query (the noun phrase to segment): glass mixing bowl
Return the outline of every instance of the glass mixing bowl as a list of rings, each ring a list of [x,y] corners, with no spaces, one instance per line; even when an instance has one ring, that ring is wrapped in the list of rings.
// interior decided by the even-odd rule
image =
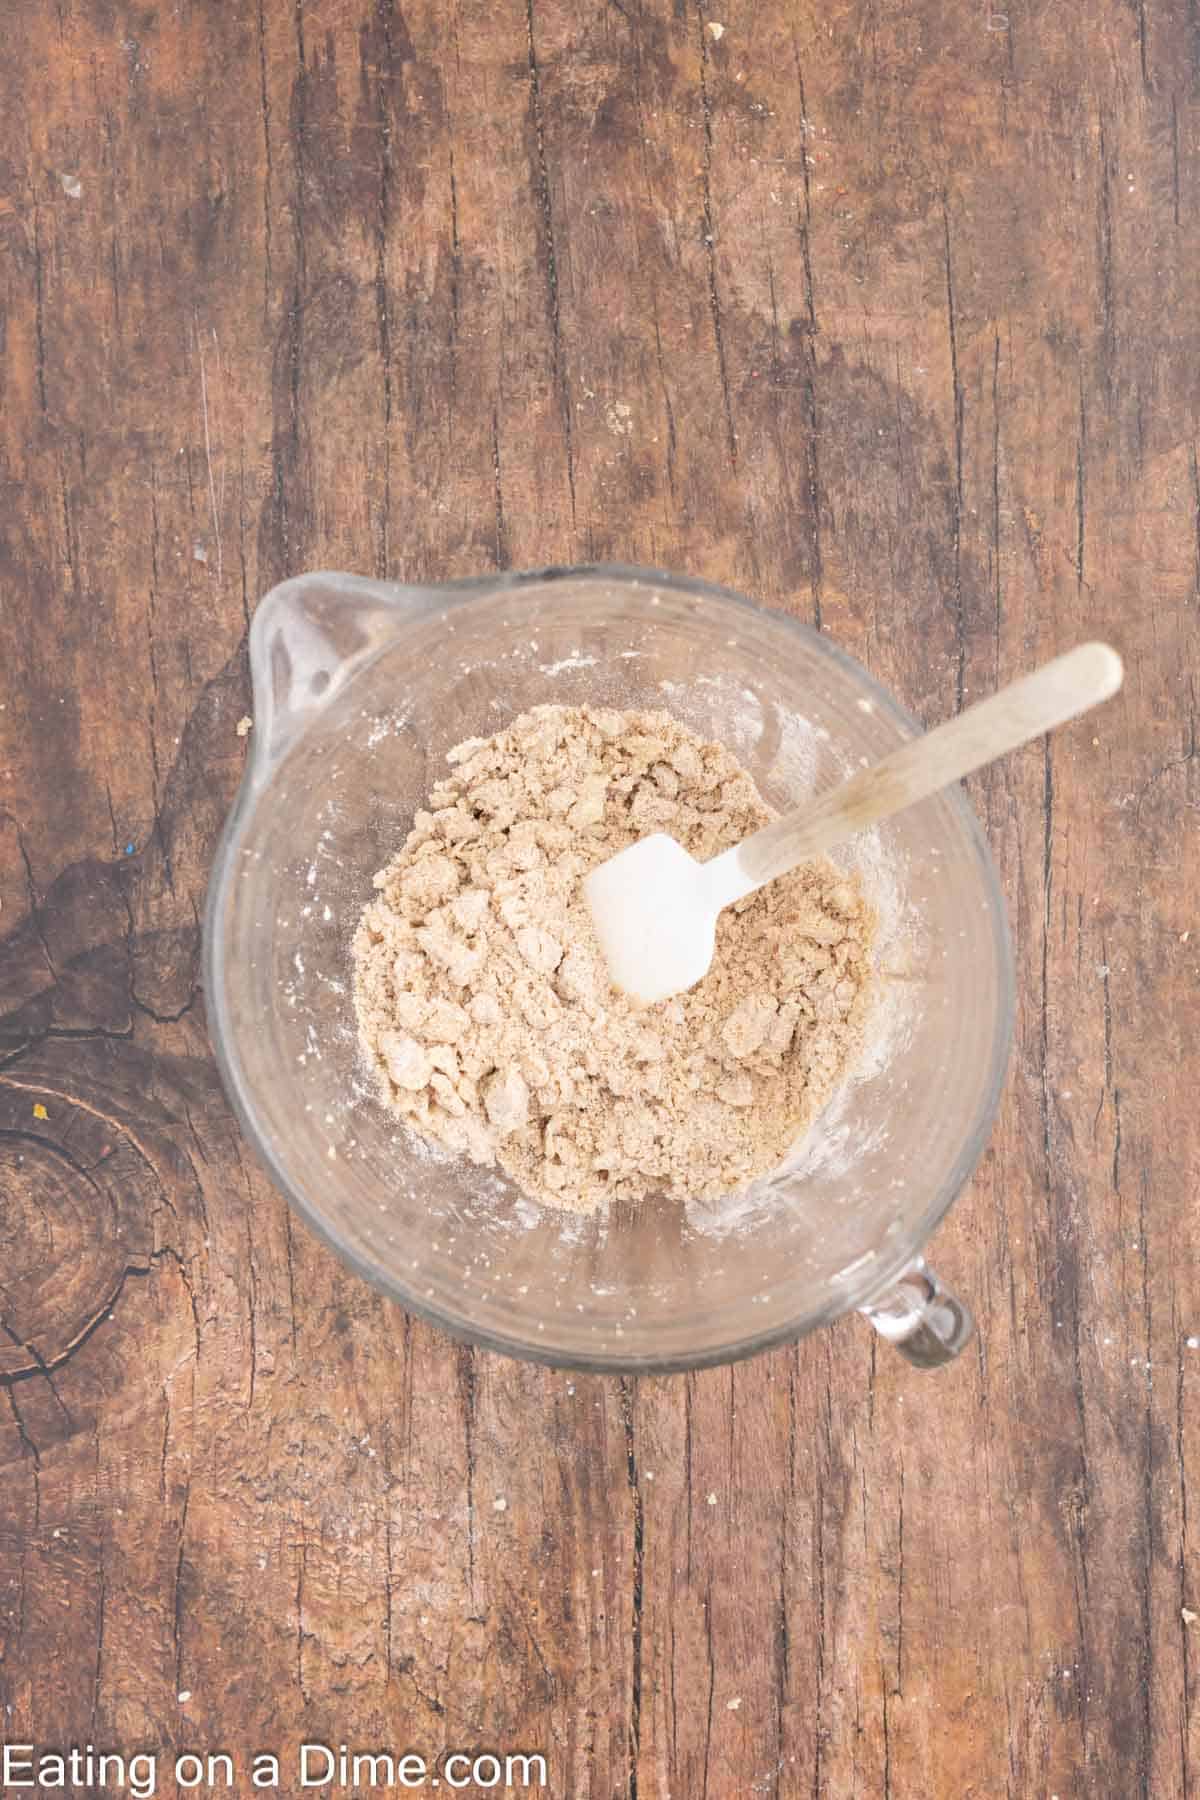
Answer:
[[[735,751],[774,808],[793,806],[909,738],[918,727],[859,666],[801,623],[700,582],[645,570],[596,567],[499,576],[419,590],[334,574],[312,574],[279,585],[259,605],[249,637],[256,712],[250,760],[212,872],[205,935],[205,985],[217,1061],[246,1135],[291,1203],[346,1261],[404,1306],[479,1344],[557,1364],[612,1371],[676,1370],[740,1357],[860,1308],[917,1363],[945,1362],[970,1336],[970,1316],[921,1262],[921,1246],[972,1172],[992,1124],[1008,1054],[1014,988],[1006,923],[991,857],[963,792],[956,786],[854,841],[836,859],[858,871],[880,914],[878,997],[863,1060],[782,1169],[715,1203],[651,1198],[585,1218],[535,1205],[504,1177],[440,1155],[414,1140],[378,1100],[358,1048],[348,947],[375,873],[396,851],[456,742],[503,728],[518,712],[542,702],[664,709]]]

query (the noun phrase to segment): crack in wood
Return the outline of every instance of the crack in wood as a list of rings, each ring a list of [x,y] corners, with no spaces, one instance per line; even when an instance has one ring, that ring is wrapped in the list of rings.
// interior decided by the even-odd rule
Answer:
[[[708,42],[702,6],[697,4],[697,18],[700,58],[700,94],[703,129],[702,164],[702,234],[707,266],[707,288],[726,432],[726,441],[731,470],[736,473],[738,461],[738,441],[732,407],[716,260],[716,229],[712,193],[712,174],[714,147],[712,104],[708,84]]]
[[[632,1511],[631,1640],[631,1666],[628,1723],[627,1800],[638,1800],[642,1721],[643,1607],[645,1554],[645,1513],[639,1478],[634,1425],[634,1407],[637,1389],[635,1378],[623,1377],[620,1384],[621,1414],[625,1447],[626,1475]],[[710,1729],[712,1695],[710,1690]]]
[[[954,473],[952,524],[953,580],[953,598],[956,668],[955,679],[955,709],[961,711],[964,703],[966,666],[965,609],[962,575],[962,551],[964,488],[964,393],[959,369],[958,338],[948,197],[942,193],[945,286],[953,409]]]
[[[475,1489],[475,1440],[476,1370],[474,1345],[462,1344],[457,1347],[458,1381],[464,1437],[467,1524],[468,1588],[474,1602],[476,1589],[475,1562],[476,1530]]]
[[[257,48],[259,83],[259,100],[262,126],[264,187],[263,201],[264,249],[264,317],[269,319],[271,308],[272,272],[272,227],[271,218],[273,173],[271,135],[271,110],[267,78],[265,14],[265,0],[257,0]]]
[[[535,37],[534,0],[526,0],[526,21],[530,107],[536,148],[536,174],[546,273],[547,303],[551,333],[553,374],[558,395],[570,504],[572,530],[576,524],[576,482],[571,401],[562,340],[559,282],[559,260],[556,248],[554,214],[550,182],[540,76]]]

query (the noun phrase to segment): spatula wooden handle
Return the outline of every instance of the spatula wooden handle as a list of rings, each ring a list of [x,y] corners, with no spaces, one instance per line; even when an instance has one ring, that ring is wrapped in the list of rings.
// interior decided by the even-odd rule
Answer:
[[[1118,652],[1102,643],[1092,641],[1058,657],[928,733],[909,742],[830,792],[778,819],[743,841],[736,853],[739,874],[754,888],[962,778],[967,774],[1069,720],[1118,692],[1124,672]]]

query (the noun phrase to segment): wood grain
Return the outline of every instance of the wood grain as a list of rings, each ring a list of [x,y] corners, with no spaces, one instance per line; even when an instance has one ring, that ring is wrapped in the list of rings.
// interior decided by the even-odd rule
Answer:
[[[1184,0],[1028,0],[1021,7],[784,0],[352,0],[36,0],[6,9],[0,75],[0,1106],[0,1688],[8,1739],[250,1753],[310,1740],[545,1750],[556,1796],[741,1800],[741,1796],[1185,1796],[1200,1793],[1198,1112],[1198,802],[1200,31]],[[1021,984],[1016,1052],[1000,1124],[977,1178],[938,1240],[938,1265],[977,1305],[980,1339],[958,1368],[922,1379],[882,1353],[857,1321],[732,1370],[625,1383],[546,1372],[459,1347],[377,1299],[309,1238],[245,1155],[215,1079],[197,986],[199,911],[215,837],[242,768],[246,620],[280,576],[321,565],[413,579],[605,557],[667,565],[725,582],[816,622],[931,721],[1081,637],[1111,637],[1129,670],[1117,702],[972,781],[1011,906]]]

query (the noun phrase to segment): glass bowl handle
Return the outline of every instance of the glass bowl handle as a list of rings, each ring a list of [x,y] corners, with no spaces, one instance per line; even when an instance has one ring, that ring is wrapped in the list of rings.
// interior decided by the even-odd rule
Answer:
[[[264,780],[304,729],[399,632],[406,620],[434,610],[442,599],[435,591],[323,571],[292,578],[271,589],[261,600],[251,623],[249,651],[254,700],[254,780]]]
[[[974,1321],[969,1307],[944,1287],[921,1256],[914,1259],[884,1294],[860,1309],[881,1336],[917,1367],[925,1369],[942,1366],[957,1357],[974,1335]]]

